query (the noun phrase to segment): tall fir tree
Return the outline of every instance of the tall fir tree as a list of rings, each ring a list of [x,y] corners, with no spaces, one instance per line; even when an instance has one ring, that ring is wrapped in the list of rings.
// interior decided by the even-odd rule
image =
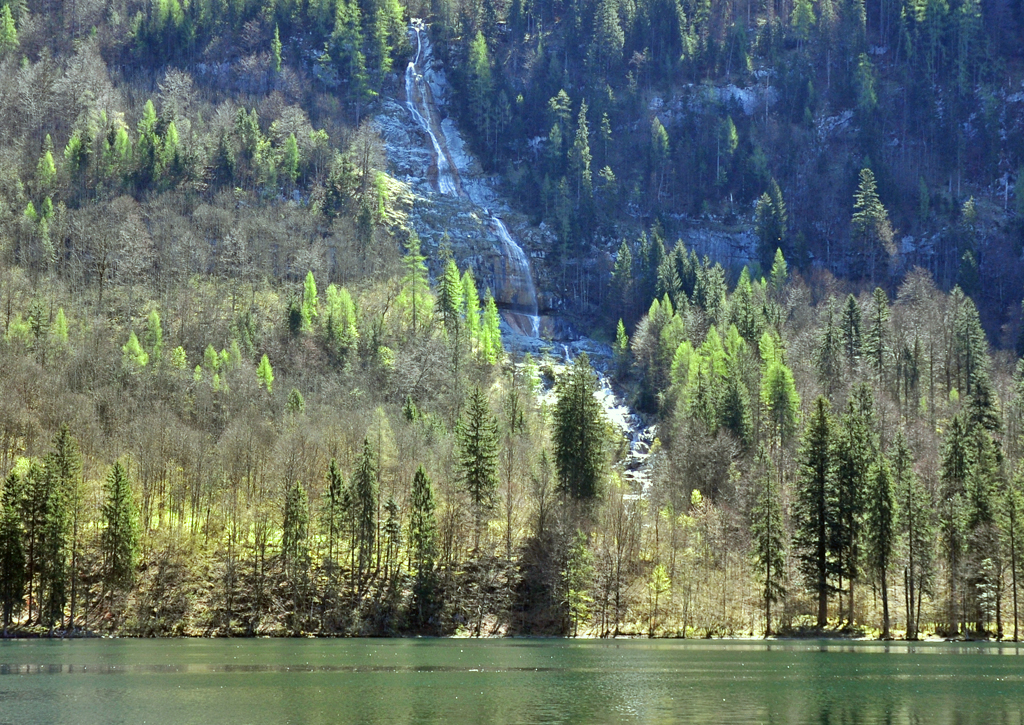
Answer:
[[[799,459],[800,468],[798,477],[794,517],[795,521],[794,544],[799,569],[808,588],[817,601],[817,628],[822,629],[828,625],[828,599],[833,590],[829,581],[830,559],[829,535],[835,525],[834,459],[833,454],[834,425],[827,400],[820,396],[816,401],[804,434]]]
[[[481,388],[473,387],[466,410],[457,430],[459,449],[458,459],[461,481],[472,508],[474,519],[474,550],[479,551],[480,543],[487,517],[494,504],[494,495],[497,485],[498,428],[496,418],[491,412],[487,397]]]
[[[565,372],[558,382],[557,390],[558,396],[554,412],[554,428],[553,432],[556,469],[558,474],[560,490],[576,500],[592,500],[600,495],[605,469],[604,433],[601,408],[594,396],[597,386],[596,376],[590,365],[588,356],[584,353],[578,356],[569,370]]]

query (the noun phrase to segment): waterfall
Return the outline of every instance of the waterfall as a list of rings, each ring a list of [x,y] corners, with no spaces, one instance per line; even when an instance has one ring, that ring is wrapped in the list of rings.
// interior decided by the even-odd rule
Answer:
[[[423,74],[430,59],[430,49],[429,40],[424,38],[424,28],[421,20],[415,18],[409,26],[416,37],[416,55],[408,64],[405,75],[406,105],[415,121],[430,138],[436,161],[438,189],[442,195],[459,196],[457,174],[446,149],[441,140],[440,125],[436,117],[436,111],[432,102],[432,92]]]
[[[540,322],[538,301],[528,259],[524,251],[514,240],[501,219],[493,215],[492,221],[502,246],[502,256],[505,263],[505,280],[515,288],[515,302],[519,310],[507,311],[506,317],[510,323],[519,323],[518,315],[526,318],[528,326],[512,324],[513,327],[519,327],[522,333],[535,338],[540,336]]]

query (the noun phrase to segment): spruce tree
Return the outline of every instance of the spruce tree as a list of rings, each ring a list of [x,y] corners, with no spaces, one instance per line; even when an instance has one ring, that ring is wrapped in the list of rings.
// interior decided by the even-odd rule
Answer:
[[[327,550],[326,565],[333,583],[333,573],[337,564],[336,553],[340,548],[340,540],[343,534],[346,514],[344,497],[346,489],[344,479],[335,458],[331,458],[326,478],[327,482],[323,503],[321,528],[327,542]]]
[[[783,522],[779,492],[774,479],[774,471],[768,452],[762,448],[758,454],[758,460],[763,473],[759,478],[761,484],[752,514],[751,531],[753,542],[753,556],[757,574],[763,584],[762,595],[765,607],[766,637],[773,634],[771,607],[785,595],[785,559]]]
[[[103,527],[101,538],[101,548],[103,561],[102,580],[107,590],[127,592],[135,581],[138,552],[138,515],[127,472],[122,463],[118,460],[111,468],[105,483],[105,500],[102,507]]]
[[[497,473],[498,433],[496,417],[491,413],[486,396],[479,387],[473,387],[466,410],[457,430],[459,449],[458,458],[461,482],[469,498],[473,511],[475,524],[474,535],[474,548],[478,550],[487,514],[494,506],[494,494],[498,482]]]
[[[22,481],[19,475],[12,471],[4,481],[3,491],[0,497],[0,607],[2,607],[2,623],[5,638],[16,614],[19,614],[24,603],[24,595],[27,582],[26,555],[22,544],[23,532],[21,515]]]
[[[883,612],[883,627],[881,637],[884,640],[890,639],[889,590],[888,574],[895,545],[896,533],[896,498],[889,461],[882,457],[875,464],[872,472],[869,477],[869,490],[867,494],[867,539],[870,564],[877,577],[881,593]]]
[[[574,361],[572,367],[558,380],[553,432],[556,468],[559,480],[559,489],[573,499],[587,501],[600,496],[605,464],[603,412],[594,395],[597,388],[596,376],[591,367],[587,356],[584,352]]]
[[[842,313],[840,325],[842,333],[843,347],[848,365],[855,368],[862,352],[862,313],[859,305],[853,294],[848,294]]]
[[[898,501],[898,519],[899,531],[905,541],[906,553],[905,580],[904,584],[907,616],[907,639],[916,640],[918,636],[918,624],[923,596],[931,587],[932,569],[932,550],[934,545],[933,506],[929,493],[913,470],[913,460],[902,428],[897,431],[891,450],[893,484]]]
[[[827,401],[824,397],[818,397],[804,434],[799,460],[800,465],[794,514],[795,526],[794,544],[799,568],[807,586],[817,599],[817,627],[822,629],[827,626],[828,598],[832,590],[828,579],[830,564],[829,535],[835,524],[834,462],[833,453],[834,426]]]
[[[364,439],[362,453],[356,469],[351,479],[351,503],[353,514],[354,547],[358,554],[353,574],[360,583],[368,571],[373,558],[376,542],[379,480],[375,453],[368,439]]]

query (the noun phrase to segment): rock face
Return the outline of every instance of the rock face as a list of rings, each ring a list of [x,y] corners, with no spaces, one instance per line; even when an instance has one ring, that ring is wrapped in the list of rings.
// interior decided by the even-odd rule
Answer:
[[[535,260],[543,260],[543,250],[554,243],[553,235],[529,226],[524,218],[512,212],[501,200],[497,180],[484,174],[479,163],[472,157],[452,120],[444,117],[444,100],[448,92],[443,74],[435,65],[422,21],[414,20],[410,27],[410,37],[417,54],[406,67],[406,102],[386,100],[376,122],[384,142],[393,175],[408,183],[413,202],[407,218],[420,237],[424,252],[433,261],[431,272],[436,275],[440,248],[446,244],[460,266],[472,266],[480,291],[490,290],[507,324],[514,332],[531,337],[555,334],[556,326],[542,322],[541,311],[551,306],[537,292]]]

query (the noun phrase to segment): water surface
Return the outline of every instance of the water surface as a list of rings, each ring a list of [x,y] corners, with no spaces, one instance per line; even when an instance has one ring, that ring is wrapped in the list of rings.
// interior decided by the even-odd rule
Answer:
[[[452,640],[406,639],[402,640],[113,640],[0,642],[0,723],[178,724],[351,723],[441,723],[448,725],[487,723],[935,723],[1021,725],[1024,708],[1024,649],[1013,645],[930,643],[913,645],[814,641],[688,641]]]

